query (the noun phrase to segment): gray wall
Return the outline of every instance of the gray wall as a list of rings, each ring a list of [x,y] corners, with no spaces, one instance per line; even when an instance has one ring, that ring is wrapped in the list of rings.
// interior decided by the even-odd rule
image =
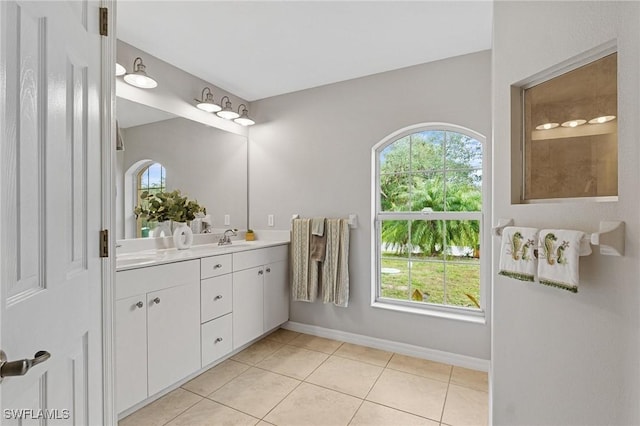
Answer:
[[[474,130],[486,136],[490,146],[490,52],[477,53],[384,73],[253,102],[250,109],[257,123],[250,131],[250,227],[257,229],[267,229],[267,214],[275,214],[275,229],[289,230],[291,215],[341,217],[353,212],[359,216],[359,227],[351,232],[350,268],[351,298],[347,309],[317,303],[292,302],[290,316],[292,321],[416,345],[482,359],[490,359],[490,332],[488,323],[484,325],[390,311],[371,307],[371,148],[392,132],[413,124],[432,122],[452,123]]]
[[[494,276],[493,346],[492,351],[493,424],[498,425],[565,425],[640,424],[639,317],[639,297],[640,255],[638,251],[639,229],[638,160],[640,56],[640,2],[503,2],[494,3],[493,99],[494,107],[494,217],[514,218],[516,224],[538,227],[552,227],[596,231],[601,219],[626,220],[626,253],[624,257],[606,257],[596,253],[580,259],[580,288],[577,294],[539,285],[519,282],[498,275]],[[619,201],[607,203],[583,202],[557,204],[511,205],[511,126],[510,85],[616,38],[618,45],[618,79]],[[498,242],[494,240],[494,271],[498,265]]]

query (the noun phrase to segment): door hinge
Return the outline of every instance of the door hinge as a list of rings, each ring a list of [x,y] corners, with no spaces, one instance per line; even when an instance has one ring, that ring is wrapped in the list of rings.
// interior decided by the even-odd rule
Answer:
[[[101,36],[108,36],[108,8],[104,7],[100,7],[99,10],[99,31]]]
[[[100,257],[103,258],[109,257],[109,235],[108,230],[101,230],[99,234],[99,249]]]

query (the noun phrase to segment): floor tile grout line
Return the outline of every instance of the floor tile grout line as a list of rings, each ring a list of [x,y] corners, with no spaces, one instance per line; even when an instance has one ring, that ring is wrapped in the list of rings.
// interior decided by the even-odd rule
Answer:
[[[178,414],[162,424],[164,426],[171,422],[200,402],[205,398],[200,396],[201,395],[196,394],[193,392],[183,389],[185,391],[200,397],[200,400],[199,400],[194,403],[190,405]],[[172,392],[176,391],[174,390],[166,394],[168,395]],[[182,388],[176,388],[178,389],[182,389]],[[135,411],[138,412],[139,410]],[[152,404],[147,405],[148,406]]]
[[[386,369],[384,366],[369,389],[366,394],[362,399],[360,404],[352,416],[347,424],[347,426],[351,424],[353,420],[364,404],[364,402],[368,399],[366,399],[369,395]],[[392,358],[390,356],[389,360]],[[387,365],[388,363],[389,361],[387,361]]]
[[[415,413],[381,403],[373,401],[367,399],[369,395],[377,383],[380,378],[384,374],[385,370],[398,371],[396,370],[385,367],[372,386],[367,394],[363,399],[363,401],[366,401],[398,411],[405,413],[422,418],[432,421],[437,421],[433,419],[416,413]],[[421,377],[420,375],[416,377]],[[390,362],[392,356],[389,361]]]
[[[378,367],[383,368],[385,368],[389,361],[385,362],[385,365],[376,364],[371,362],[365,361],[352,357],[348,357],[337,353],[337,349],[332,355],[340,358],[359,362],[369,365]]]
[[[288,393],[278,402],[263,416],[259,419],[266,422],[265,418],[274,410],[281,404],[297,389],[304,383],[303,381],[299,381],[299,383]]]
[[[453,366],[452,366],[449,377],[449,381],[447,384],[447,388],[444,399],[440,418],[439,423],[442,423],[443,421],[446,404],[451,383],[451,379],[453,374]]]
[[[215,403],[235,411],[245,415],[247,415],[259,421],[262,419],[254,415],[233,407],[222,402],[208,397],[204,397],[203,399],[207,399],[207,400]]]

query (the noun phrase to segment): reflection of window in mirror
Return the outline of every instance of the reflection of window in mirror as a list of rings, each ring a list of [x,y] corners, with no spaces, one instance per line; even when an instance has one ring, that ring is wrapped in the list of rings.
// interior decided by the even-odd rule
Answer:
[[[137,176],[137,201],[136,205],[147,207],[148,201],[141,198],[141,194],[146,191],[153,195],[166,190],[166,169],[158,162],[152,163],[142,169]],[[145,219],[138,218],[136,228],[136,237],[149,237],[149,231],[158,224],[154,222],[150,222]]]
[[[617,54],[613,53],[569,71],[524,88],[523,92],[524,126],[523,130],[524,142],[524,200],[594,197],[614,197],[618,196],[617,99]]]

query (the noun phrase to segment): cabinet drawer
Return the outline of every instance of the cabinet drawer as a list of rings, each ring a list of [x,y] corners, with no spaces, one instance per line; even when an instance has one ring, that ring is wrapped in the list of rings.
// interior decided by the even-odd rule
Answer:
[[[201,259],[201,279],[208,278],[225,274],[232,272],[232,254],[227,254],[229,255],[224,255],[208,257]]]
[[[224,316],[201,325],[201,347],[202,367],[203,367],[231,352],[233,348],[232,341],[232,314],[228,314]]]
[[[167,264],[157,265],[130,270],[120,271],[116,272],[116,281],[115,286],[116,300],[118,300],[159,290],[172,287],[197,283],[199,272],[199,260],[190,260]]]
[[[201,322],[203,323],[231,312],[232,310],[232,297],[233,293],[232,286],[232,275],[228,274],[220,276],[206,279],[201,281]]]
[[[233,270],[238,271],[278,261],[287,260],[288,256],[288,245],[282,245],[271,247],[258,249],[235,253],[233,255]]]

